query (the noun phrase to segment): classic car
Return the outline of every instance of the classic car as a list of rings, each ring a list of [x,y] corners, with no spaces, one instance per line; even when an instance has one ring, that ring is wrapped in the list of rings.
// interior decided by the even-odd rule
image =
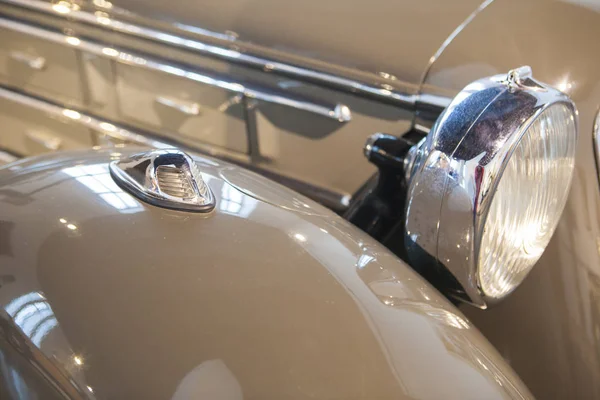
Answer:
[[[265,0],[225,2],[66,0],[0,0],[0,159],[9,162],[0,172],[0,299],[4,310],[0,359],[4,394],[18,399],[38,396],[117,398],[213,397],[218,398],[477,398],[516,397],[577,398],[600,398],[600,266],[598,162],[599,56],[593,44],[600,25],[600,3],[590,0],[516,0],[301,2]]]

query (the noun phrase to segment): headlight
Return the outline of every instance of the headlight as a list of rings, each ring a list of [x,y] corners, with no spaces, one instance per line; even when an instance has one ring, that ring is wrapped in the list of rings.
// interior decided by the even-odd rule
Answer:
[[[425,142],[415,153],[408,194],[406,222],[406,246],[408,255],[416,264],[425,265],[430,269],[449,272],[447,285],[452,296],[483,307],[502,299],[520,284],[544,251],[557,225],[566,201],[574,166],[574,158],[577,136],[577,112],[572,102],[562,93],[532,79],[530,68],[523,67],[508,74],[479,80],[466,87],[452,102],[432,129]]]
[[[481,243],[478,256],[479,278],[483,292],[497,298],[501,298],[518,286],[542,254],[554,231],[565,204],[571,180],[574,163],[576,128],[572,111],[563,104],[548,106],[524,133],[507,164],[493,196],[488,214],[484,222]]]

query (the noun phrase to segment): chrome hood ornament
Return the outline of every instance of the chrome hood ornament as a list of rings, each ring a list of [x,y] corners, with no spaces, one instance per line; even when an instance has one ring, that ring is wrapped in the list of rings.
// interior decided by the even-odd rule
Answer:
[[[109,168],[112,176],[116,183],[131,194],[140,199],[156,206],[172,209],[199,212],[209,212],[215,207],[215,199],[209,187],[204,181],[196,164],[190,156],[180,150],[172,149],[165,150],[154,150],[134,155],[111,163]]]

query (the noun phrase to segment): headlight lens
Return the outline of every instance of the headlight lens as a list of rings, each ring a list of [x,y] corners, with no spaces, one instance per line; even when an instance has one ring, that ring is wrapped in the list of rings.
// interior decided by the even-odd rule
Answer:
[[[566,202],[574,168],[577,137],[577,113],[575,105],[565,94],[533,78],[530,67],[525,66],[500,75],[480,79],[466,86],[444,110],[422,144],[413,152],[407,163],[410,169],[407,199],[404,243],[408,260],[447,295],[482,308],[497,304],[520,284],[540,257],[555,230]]]
[[[570,109],[560,102],[545,109],[533,122],[522,136],[507,164],[493,196],[489,211],[482,228],[478,258],[480,287],[486,295],[497,298],[501,298],[516,288],[522,281],[540,257],[551,238],[567,200],[574,164],[574,158],[577,136],[576,132],[575,117]]]

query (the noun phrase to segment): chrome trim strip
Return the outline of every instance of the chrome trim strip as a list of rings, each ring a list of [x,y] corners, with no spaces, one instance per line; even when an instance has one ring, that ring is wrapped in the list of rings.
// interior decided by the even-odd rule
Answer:
[[[442,96],[433,94],[428,94],[424,93],[419,95],[419,103],[423,104],[424,107],[431,108],[439,110],[440,114],[452,101],[452,98]]]
[[[427,103],[425,99],[425,95],[422,94],[423,86],[424,85],[432,67],[435,62],[441,55],[446,48],[475,17],[493,2],[493,0],[485,0],[453,31],[436,51],[430,59],[422,75],[417,97],[417,101]],[[447,99],[448,105],[452,99]]]
[[[75,124],[80,124],[96,132],[102,133],[112,138],[132,144],[154,148],[165,149],[179,148],[195,153],[208,155],[254,171],[295,190],[304,195],[341,214],[349,206],[350,196],[346,193],[340,193],[293,178],[281,175],[263,166],[250,163],[250,159],[246,155],[234,154],[204,146],[200,142],[195,146],[177,143],[176,139],[163,141],[159,139],[154,139],[148,135],[140,134],[108,121],[96,118],[81,112],[71,109],[62,107],[0,86],[0,99],[5,99],[22,105],[54,117],[72,120]]]
[[[0,0],[1,3],[34,10],[47,14],[112,30],[145,39],[175,46],[228,61],[234,63],[241,64],[262,70],[299,79],[312,81],[352,93],[367,95],[382,101],[407,107],[414,106],[417,96],[412,94],[402,93],[388,84],[375,85],[313,69],[299,66],[211,44],[123,21],[114,19],[104,12],[96,14],[82,10],[76,5],[67,1],[60,1],[54,4],[39,0]],[[194,32],[199,35],[203,33]]]
[[[71,120],[97,132],[103,133],[115,139],[140,145],[163,149],[168,148],[173,148],[174,146],[133,132],[105,121],[90,116],[71,109],[60,107],[32,97],[18,93],[0,86],[0,98],[11,101],[55,117]]]
[[[593,146],[594,156],[596,163],[596,172],[598,176],[598,180],[600,185],[600,109],[598,109],[595,116],[593,126]]]
[[[415,129],[421,132],[428,133],[431,128],[444,109],[451,103],[453,97],[447,97],[434,94],[423,93],[427,80],[433,65],[450,44],[473,19],[493,2],[493,0],[484,0],[445,40],[432,56],[429,61],[421,77],[418,87],[418,91],[416,95],[415,106],[416,111],[413,121],[413,125]]]
[[[200,115],[200,111],[201,107],[198,103],[192,102],[183,101],[175,98],[164,96],[158,96],[154,98],[155,103],[156,103],[164,106],[178,111],[185,115],[192,116],[196,116]]]
[[[47,135],[45,132],[41,132],[36,130],[26,129],[24,132],[25,137],[41,146],[47,150],[52,151],[56,151],[60,148],[62,143],[62,139],[58,137],[54,136]]]
[[[202,74],[171,65],[151,58],[126,52],[81,39],[74,36],[69,36],[6,19],[0,17],[0,27],[16,31],[67,46],[77,48],[101,57],[110,59],[123,63],[184,78],[237,93],[247,97],[304,111],[342,122],[349,122],[352,117],[349,107],[343,104],[328,104],[312,99],[292,97],[283,92],[252,85],[247,85],[203,71]]]
[[[22,64],[33,70],[38,71],[44,70],[48,61],[45,58],[31,55],[24,52],[18,51],[9,51],[9,58]]]
[[[15,161],[19,159],[20,158],[15,155],[0,148],[0,167],[4,165]]]

